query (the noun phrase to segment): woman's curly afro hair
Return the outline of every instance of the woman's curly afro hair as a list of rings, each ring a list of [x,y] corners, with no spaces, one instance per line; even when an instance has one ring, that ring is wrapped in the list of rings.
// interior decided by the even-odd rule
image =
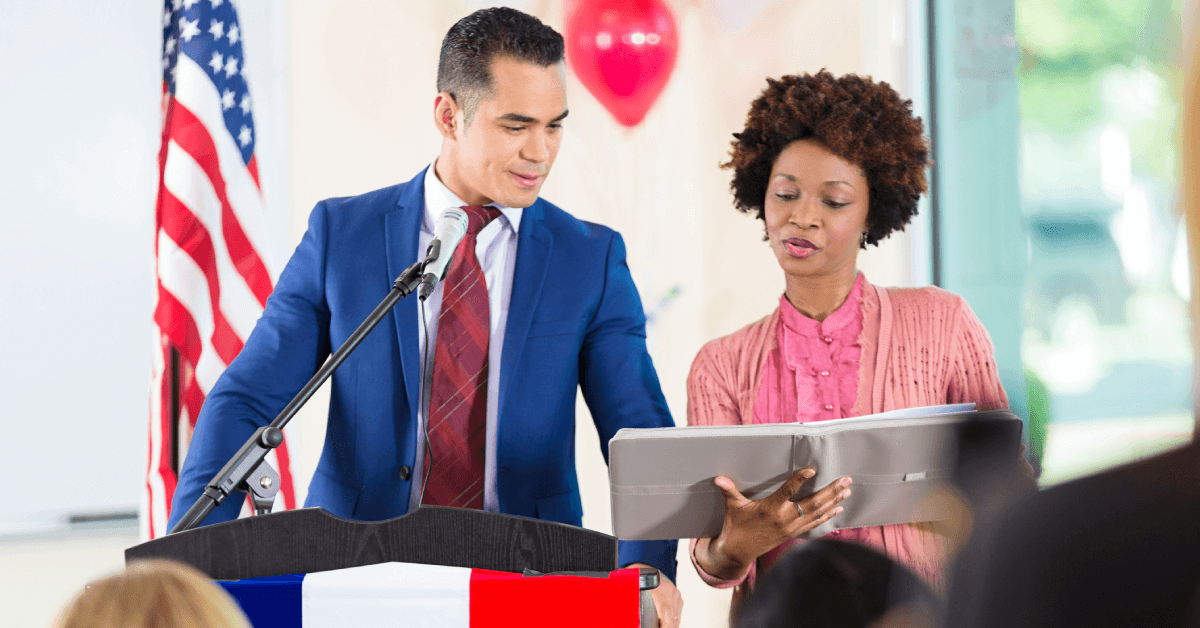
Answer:
[[[735,170],[731,186],[737,209],[765,220],[765,196],[774,162],[785,147],[797,140],[816,139],[842,158],[862,168],[870,188],[868,218],[869,229],[863,244],[876,244],[896,230],[902,230],[916,213],[919,196],[926,191],[925,169],[930,163],[930,149],[924,136],[922,120],[912,114],[912,100],[903,100],[889,84],[850,74],[838,78],[823,70],[814,75],[790,75],[768,80],[768,86],[751,105],[744,130],[734,134],[730,161],[721,166]]]

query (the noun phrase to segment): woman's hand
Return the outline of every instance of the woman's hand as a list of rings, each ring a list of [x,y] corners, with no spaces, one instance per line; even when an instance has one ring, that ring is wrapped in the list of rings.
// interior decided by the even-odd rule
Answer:
[[[833,482],[816,493],[796,503],[789,500],[804,483],[815,475],[815,469],[805,468],[790,477],[777,491],[758,501],[748,499],[739,492],[729,478],[719,475],[714,482],[724,493],[726,505],[724,522],[720,535],[714,539],[702,539],[697,542],[695,553],[697,561],[706,573],[724,580],[739,578],[757,558],[777,546],[823,523],[843,510],[838,503],[850,496],[851,478],[847,476]]]

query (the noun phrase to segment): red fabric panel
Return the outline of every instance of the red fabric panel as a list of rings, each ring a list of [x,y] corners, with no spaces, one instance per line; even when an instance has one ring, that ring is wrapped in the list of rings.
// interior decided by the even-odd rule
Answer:
[[[517,574],[476,569],[471,572],[470,605],[471,628],[521,627],[526,628],[571,626],[575,628],[640,628],[640,613],[639,569],[628,569],[612,572],[608,578],[594,578],[578,576],[547,576],[527,577]]]

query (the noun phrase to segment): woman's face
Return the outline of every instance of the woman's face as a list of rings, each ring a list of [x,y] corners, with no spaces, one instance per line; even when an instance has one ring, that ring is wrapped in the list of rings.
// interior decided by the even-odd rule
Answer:
[[[869,191],[866,179],[860,168],[836,155],[816,139],[797,140],[785,147],[776,160],[771,173],[764,204],[768,239],[780,265],[788,276],[809,278],[854,273],[861,236],[867,229]]]

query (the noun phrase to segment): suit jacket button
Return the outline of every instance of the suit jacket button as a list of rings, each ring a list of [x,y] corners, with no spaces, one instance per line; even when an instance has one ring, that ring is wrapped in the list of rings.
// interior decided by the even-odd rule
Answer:
[[[408,481],[411,476],[411,471],[410,467],[406,465],[402,465],[399,469],[399,478],[403,481]]]

